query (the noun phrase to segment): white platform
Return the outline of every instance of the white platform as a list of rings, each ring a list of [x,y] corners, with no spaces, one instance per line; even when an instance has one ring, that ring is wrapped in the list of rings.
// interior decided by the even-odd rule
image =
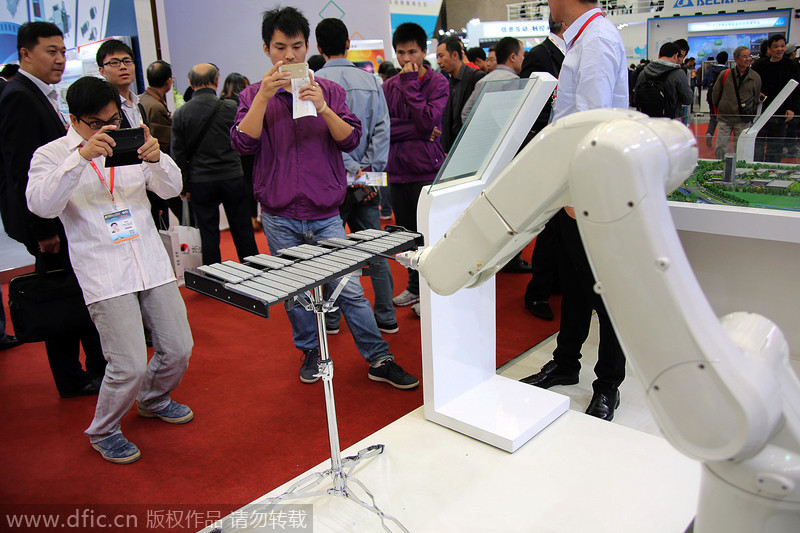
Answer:
[[[545,532],[682,533],[693,519],[699,484],[699,464],[679,454],[662,438],[570,411],[559,418],[512,455],[424,419],[421,407],[343,452],[348,456],[371,444],[386,444],[384,453],[361,464],[353,474],[370,489],[384,513],[397,517],[410,532]],[[336,497],[325,496],[291,502],[313,504],[313,532],[381,532],[380,518],[350,501]],[[331,464],[327,461],[267,494],[272,497],[282,493],[290,484],[311,473],[327,469]]]

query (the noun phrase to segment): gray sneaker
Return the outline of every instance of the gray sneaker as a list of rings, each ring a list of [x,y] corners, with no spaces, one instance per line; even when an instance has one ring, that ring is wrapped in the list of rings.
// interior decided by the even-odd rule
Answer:
[[[314,383],[320,379],[319,372],[319,362],[320,356],[318,347],[304,352],[304,358],[300,373],[300,378],[301,382],[309,384]]]
[[[158,418],[166,422],[173,424],[184,424],[190,422],[193,418],[193,411],[187,406],[182,404],[170,399],[170,403],[164,408],[158,411],[150,411],[138,406],[138,415],[145,418]]]
[[[413,294],[407,290],[403,290],[399,295],[393,298],[393,304],[398,307],[408,306],[419,302],[420,298],[418,294]]]
[[[419,380],[406,372],[399,365],[395,363],[393,359],[384,359],[378,367],[370,366],[368,373],[369,380],[385,382],[399,389],[411,389],[419,386]]]
[[[118,464],[127,464],[132,463],[140,459],[141,454],[136,445],[128,441],[120,432],[95,443],[91,443],[92,447],[100,453],[104,459],[110,462]]]

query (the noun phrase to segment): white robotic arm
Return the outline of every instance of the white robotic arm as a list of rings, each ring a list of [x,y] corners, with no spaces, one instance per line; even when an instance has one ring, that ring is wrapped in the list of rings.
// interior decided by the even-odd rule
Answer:
[[[685,256],[664,197],[689,175],[696,163],[697,150],[693,134],[677,121],[653,119],[632,111],[598,110],[568,116],[543,130],[485,190],[434,246],[403,254],[400,261],[419,270],[433,291],[444,295],[484,282],[530,241],[561,206],[574,203],[578,224],[597,281],[596,290],[602,295],[626,355],[644,381],[649,405],[666,437],[682,452],[705,463],[695,532],[798,531],[800,522],[800,383],[788,364],[788,347],[780,329],[763,317],[740,312],[718,319],[705,298]]]

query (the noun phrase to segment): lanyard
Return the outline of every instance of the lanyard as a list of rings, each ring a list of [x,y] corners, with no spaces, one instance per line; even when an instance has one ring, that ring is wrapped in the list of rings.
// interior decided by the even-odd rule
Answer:
[[[103,175],[92,160],[90,163],[93,169],[94,169],[100,180],[110,193],[112,202],[116,208],[113,192],[115,179],[115,167],[111,167],[110,172],[110,179],[108,184]]]
[[[583,24],[570,44],[568,48],[571,48],[581,35],[586,28],[593,20],[599,16],[605,16],[603,12],[598,12],[593,15]]]

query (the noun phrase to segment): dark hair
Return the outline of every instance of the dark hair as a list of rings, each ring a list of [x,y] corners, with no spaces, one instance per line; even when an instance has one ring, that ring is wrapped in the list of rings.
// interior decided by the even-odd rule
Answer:
[[[552,14],[549,17],[549,31],[554,34],[558,34],[560,33],[563,26],[563,22],[557,22],[553,19]]]
[[[250,84],[248,78],[237,72],[233,72],[227,76],[224,81],[221,93],[221,97],[229,99],[237,95]]]
[[[717,63],[721,64],[723,65],[727,63],[729,56],[727,52],[726,51],[722,51],[717,54],[716,59]]]
[[[21,59],[20,49],[24,48],[31,51],[38,43],[40,37],[54,37],[59,36],[63,38],[63,33],[56,25],[48,22],[36,21],[34,22],[26,22],[20,26],[17,35],[17,47],[19,58]]]
[[[684,59],[684,65],[686,65],[691,61],[696,61],[696,58],[692,57],[688,57]]]
[[[521,42],[517,39],[512,37],[504,37],[497,43],[495,52],[498,65],[505,64],[513,53],[519,53],[523,47]]]
[[[384,79],[388,79],[399,73],[398,69],[394,65],[394,64],[389,61],[383,61],[379,66],[378,70],[378,74],[384,76]]]
[[[133,61],[134,57],[135,57],[132,49],[122,41],[114,39],[111,39],[104,42],[98,49],[96,55],[96,60],[98,67],[104,67],[103,62],[107,56],[120,52],[128,54]]]
[[[427,34],[421,26],[412,22],[407,22],[401,24],[396,28],[392,38],[392,45],[395,50],[399,44],[404,44],[410,42],[414,42],[419,46],[423,53],[427,50]]]
[[[452,35],[445,38],[439,43],[440,45],[444,44],[448,55],[457,51],[459,59],[463,59],[463,49],[462,42],[459,37]]]
[[[116,88],[104,79],[94,76],[84,76],[73,83],[68,89],[66,95],[66,99],[69,109],[69,113],[79,118],[94,115],[106,107],[109,103],[114,102],[119,110],[121,107],[120,94]]]
[[[342,55],[346,54],[346,45],[349,34],[348,30],[344,22],[336,18],[326,18],[319,22],[315,29],[315,34],[317,42],[323,54],[328,57]]]
[[[770,48],[776,42],[780,40],[787,42],[786,37],[782,34],[775,34],[771,36],[770,36],[768,40],[766,41],[767,43],[767,47]]]
[[[291,7],[282,8],[278,7],[264,12],[262,22],[262,39],[268,49],[275,30],[279,30],[286,35],[291,37],[302,34],[306,43],[309,41],[310,29],[308,21],[298,9]]]
[[[680,49],[678,45],[673,42],[665,42],[661,47],[658,54],[658,58],[665,57],[672,57],[680,53]]]
[[[18,64],[11,63],[4,66],[0,72],[0,76],[7,79],[16,75],[20,68]]]
[[[679,39],[673,42],[679,48],[679,52],[682,51],[688,52],[690,49],[689,42],[685,39]]]
[[[469,61],[473,62],[477,59],[481,59],[485,61],[487,58],[485,51],[480,47],[474,47],[467,49],[466,54]]]
[[[490,47],[489,47],[488,51],[489,53],[494,52],[496,53],[496,46],[492,46]]]
[[[308,57],[307,61],[309,68],[315,72],[323,68],[326,62],[324,57],[320,54],[316,54]]]
[[[219,70],[215,65],[209,64],[211,68],[208,69],[203,72],[197,72],[194,67],[188,72],[188,78],[192,87],[199,87],[207,85],[212,85],[219,79]]]
[[[172,76],[172,72],[170,64],[161,60],[157,60],[149,65],[146,72],[148,83],[151,87],[159,88],[165,86]]]

